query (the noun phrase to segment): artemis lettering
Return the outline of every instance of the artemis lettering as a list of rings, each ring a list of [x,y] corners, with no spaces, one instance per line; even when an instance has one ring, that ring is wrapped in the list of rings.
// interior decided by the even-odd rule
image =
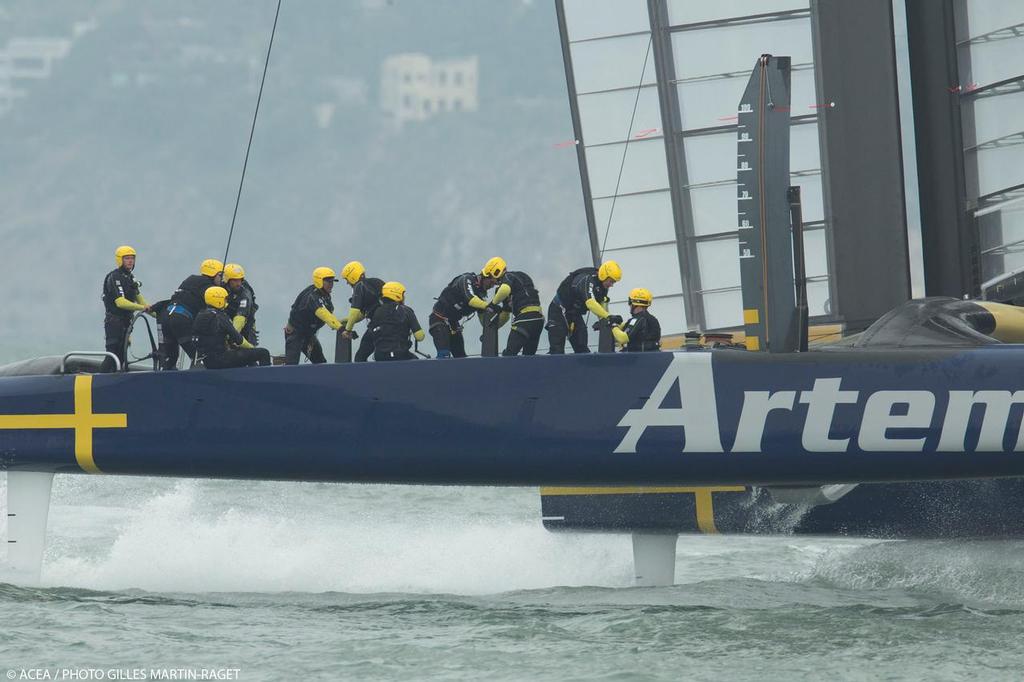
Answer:
[[[935,393],[925,390],[884,390],[867,393],[854,437],[831,437],[837,407],[861,404],[861,391],[843,389],[841,377],[820,377],[806,390],[744,391],[742,406],[730,452],[761,453],[769,415],[775,411],[793,412],[797,405],[807,405],[801,432],[801,445],[805,451],[817,453],[840,453],[848,451],[855,437],[858,450],[866,452],[922,452],[925,446],[923,431],[931,428],[937,402]],[[614,453],[635,453],[639,440],[650,427],[682,427],[685,435],[681,450],[685,453],[725,453],[719,421],[711,353],[681,353],[676,355],[642,407],[628,410],[617,425],[629,428]],[[945,413],[938,427],[937,451],[950,452],[965,451],[971,412],[978,405],[984,410],[975,452],[998,452],[1004,450],[1003,441],[1010,426],[1019,429],[1013,451],[1024,451],[1024,429],[1009,420],[1012,405],[1024,404],[1024,391],[984,390],[950,390]],[[678,386],[680,407],[666,408],[661,407],[672,390]],[[889,434],[892,429],[916,429],[914,434],[900,437]]]

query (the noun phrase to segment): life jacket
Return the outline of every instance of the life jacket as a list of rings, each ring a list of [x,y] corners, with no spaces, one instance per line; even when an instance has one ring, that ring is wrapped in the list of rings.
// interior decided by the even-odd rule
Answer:
[[[197,314],[193,322],[192,335],[196,345],[197,352],[204,357],[216,357],[226,352],[228,340],[233,338],[237,341],[241,340],[226,314],[221,310],[210,307],[206,307]]]
[[[323,307],[333,313],[334,309],[330,294],[323,290],[317,288],[311,284],[301,291],[292,305],[288,321],[289,325],[299,333],[305,335],[315,334],[325,323],[314,314],[318,308]]]
[[[624,349],[625,352],[643,352],[660,350],[661,329],[659,321],[649,312],[645,310],[627,321],[624,330],[629,336],[629,342]]]
[[[361,311],[362,314],[365,319],[370,319],[375,311],[381,304],[381,292],[384,281],[378,278],[364,278],[358,282],[353,289],[353,293],[349,300],[351,306]]]
[[[590,267],[585,267],[572,271],[559,285],[557,291],[557,298],[560,305],[568,312],[582,313],[586,308],[586,302],[592,292],[597,301],[603,303],[607,298],[607,291],[597,279],[598,268]]]
[[[468,272],[455,277],[442,291],[438,297],[433,310],[439,315],[452,322],[457,322],[463,318],[471,316],[477,310],[468,304],[470,299],[474,295],[483,299],[486,295],[486,291],[479,285],[480,276],[472,272]]]
[[[513,314],[517,314],[521,310],[526,307],[540,305],[539,293],[535,287],[533,282],[529,275],[523,272],[517,271],[507,271],[505,277],[505,281],[509,284],[511,291],[509,298],[512,308]]]
[[[400,303],[385,300],[374,313],[368,329],[373,336],[374,348],[375,352],[385,352],[408,351],[412,345],[408,337],[420,327],[412,309]]]
[[[127,318],[132,315],[134,311],[121,309],[116,306],[115,301],[118,297],[123,297],[132,302],[136,302],[141,286],[134,278],[132,272],[119,267],[107,274],[104,280],[102,294],[105,311],[109,314]]]
[[[205,293],[207,289],[216,285],[213,278],[203,275],[191,275],[183,281],[171,297],[172,306],[180,306],[188,310],[187,317],[193,318],[205,308]]]

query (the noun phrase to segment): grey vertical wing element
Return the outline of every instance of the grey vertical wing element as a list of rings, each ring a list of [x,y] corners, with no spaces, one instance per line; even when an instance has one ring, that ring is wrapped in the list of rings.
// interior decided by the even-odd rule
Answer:
[[[762,55],[758,60],[739,105],[737,136],[737,157],[739,254],[747,350],[775,352],[793,352],[797,346],[797,319],[793,275],[793,262],[787,193],[790,182],[789,144],[790,140],[790,58]]]
[[[574,139],[582,188],[583,201],[590,239],[593,263],[595,267],[600,264],[599,243],[584,144],[583,139],[576,85],[565,13],[564,0],[556,0],[556,11],[562,48],[564,66]]]

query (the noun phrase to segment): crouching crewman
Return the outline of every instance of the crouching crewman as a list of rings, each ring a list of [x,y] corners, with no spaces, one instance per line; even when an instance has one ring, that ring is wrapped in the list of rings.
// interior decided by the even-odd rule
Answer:
[[[612,326],[612,332],[616,342],[621,346],[624,352],[637,352],[656,351],[660,350],[661,331],[659,321],[649,311],[653,298],[651,292],[645,288],[635,288],[630,291],[628,301],[630,308],[631,318],[620,326]]]
[[[196,317],[193,324],[193,341],[199,358],[207,369],[220,369],[251,366],[268,366],[272,363],[268,349],[254,347],[251,343],[245,340],[225,312],[228,296],[228,291],[219,285],[207,289],[204,295],[206,306]]]
[[[381,289],[381,303],[373,313],[368,330],[374,337],[374,361],[415,360],[415,356],[410,351],[411,343],[409,339],[411,334],[417,342],[423,341],[425,334],[412,309],[404,304],[405,288],[400,282],[385,282]]]

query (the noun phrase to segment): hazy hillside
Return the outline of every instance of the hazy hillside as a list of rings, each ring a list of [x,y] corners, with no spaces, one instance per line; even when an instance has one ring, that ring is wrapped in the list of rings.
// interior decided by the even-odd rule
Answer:
[[[316,264],[337,267],[353,257],[364,261],[373,274],[403,280],[423,321],[438,290],[454,273],[477,267],[489,255],[502,254],[516,267],[532,272],[548,293],[565,270],[590,258],[574,151],[553,145],[572,137],[554,11],[550,3],[503,0],[352,0],[284,2],[231,253],[249,272],[261,303],[260,326],[271,350],[281,350],[280,331],[289,304]],[[0,223],[5,253],[0,278],[8,315],[0,337],[0,358],[102,345],[100,285],[118,243],[131,243],[141,252],[137,273],[150,299],[164,298],[204,258],[223,254],[275,2],[19,2],[7,2],[0,13],[0,50],[17,38],[69,39],[68,55],[54,61],[48,78],[17,81],[23,94],[0,119]],[[479,56],[479,111],[451,113],[398,128],[379,106],[380,65],[388,55],[417,51],[434,58]]]

